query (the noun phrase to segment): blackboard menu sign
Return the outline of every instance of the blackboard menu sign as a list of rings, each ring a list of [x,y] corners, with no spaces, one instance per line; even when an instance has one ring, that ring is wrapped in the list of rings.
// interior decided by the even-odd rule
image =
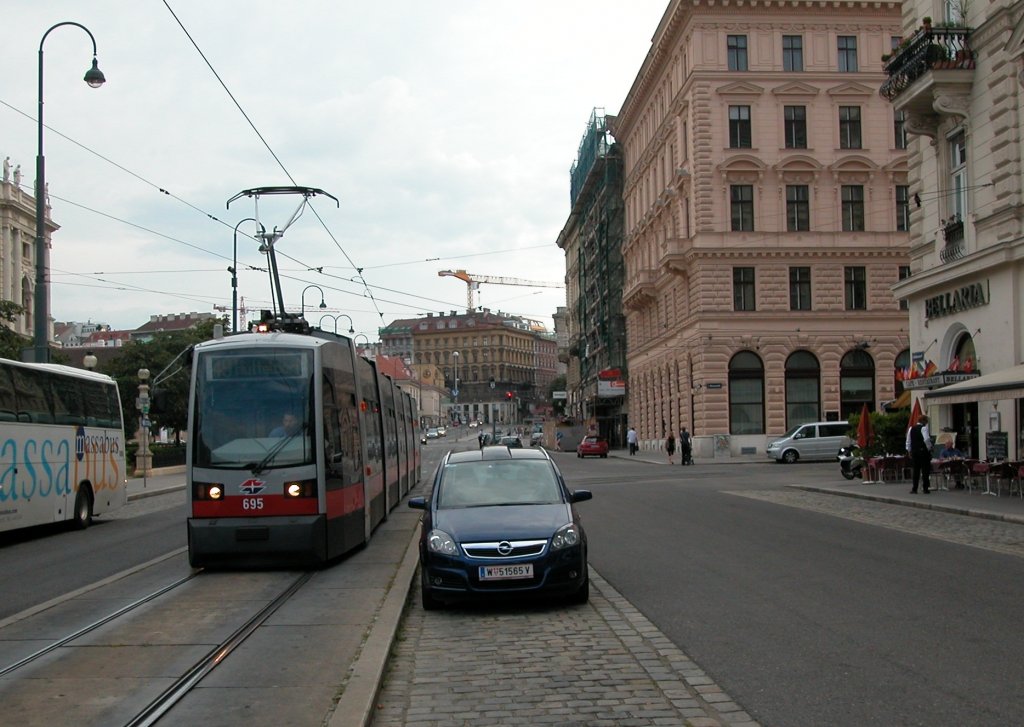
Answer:
[[[989,461],[1006,460],[1008,449],[1008,433],[1004,431],[992,431],[986,433],[986,459]]]

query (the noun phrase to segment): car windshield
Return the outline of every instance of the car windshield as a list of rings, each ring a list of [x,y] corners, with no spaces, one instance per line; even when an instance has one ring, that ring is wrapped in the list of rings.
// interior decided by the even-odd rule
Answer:
[[[445,467],[440,487],[438,508],[453,508],[504,505],[539,504],[549,504],[562,502],[562,493],[551,465],[545,460],[509,460],[505,461],[479,461],[450,464]]]

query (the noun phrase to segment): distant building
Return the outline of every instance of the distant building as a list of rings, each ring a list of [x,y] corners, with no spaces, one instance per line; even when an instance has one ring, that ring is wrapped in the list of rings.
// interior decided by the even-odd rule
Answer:
[[[131,340],[146,342],[151,340],[160,333],[167,333],[188,330],[200,322],[218,318],[215,314],[206,312],[200,313],[192,312],[188,313],[151,315],[150,320],[146,323],[131,331]]]

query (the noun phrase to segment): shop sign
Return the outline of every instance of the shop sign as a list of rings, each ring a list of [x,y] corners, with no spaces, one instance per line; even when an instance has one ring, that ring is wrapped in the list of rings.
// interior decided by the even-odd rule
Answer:
[[[949,292],[925,299],[925,318],[936,318],[957,313],[988,304],[989,300],[987,284],[976,283],[967,285]]]
[[[599,379],[597,383],[597,393],[598,397],[624,397],[626,392],[626,385],[625,380],[621,379],[613,380],[605,380]]]
[[[976,378],[981,374],[978,373],[945,372],[935,375],[903,380],[904,389],[933,389]]]

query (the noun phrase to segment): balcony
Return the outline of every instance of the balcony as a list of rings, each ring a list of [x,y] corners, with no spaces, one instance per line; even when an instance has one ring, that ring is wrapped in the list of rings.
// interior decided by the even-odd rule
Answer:
[[[888,77],[880,89],[880,94],[892,103],[897,111],[905,111],[908,115],[906,129],[911,133],[923,134],[935,138],[941,115],[954,115],[967,118],[975,65],[974,53],[969,46],[970,29],[959,27],[927,28],[921,29],[902,45],[887,62],[884,69]]]
[[[940,252],[940,260],[944,263],[948,263],[966,256],[966,248],[964,230],[964,223],[958,214],[946,220],[943,221],[942,230],[945,243],[943,248]]]
[[[625,307],[634,310],[642,309],[653,302],[657,296],[655,279],[656,275],[654,271],[648,270],[641,270],[625,282],[622,294],[622,302]]]

